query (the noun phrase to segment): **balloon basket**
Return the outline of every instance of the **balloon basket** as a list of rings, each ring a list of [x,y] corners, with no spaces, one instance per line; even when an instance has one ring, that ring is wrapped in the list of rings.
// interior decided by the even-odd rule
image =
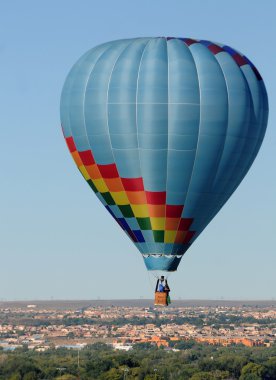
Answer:
[[[155,292],[155,298],[154,305],[157,306],[168,306],[167,301],[167,293],[165,292]]]

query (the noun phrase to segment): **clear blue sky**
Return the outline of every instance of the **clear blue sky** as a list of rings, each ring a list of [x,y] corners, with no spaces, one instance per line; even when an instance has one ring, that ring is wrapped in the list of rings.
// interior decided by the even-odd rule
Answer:
[[[274,43],[276,36],[275,12],[276,4],[275,0],[235,0],[229,1],[213,0],[173,1],[154,0],[48,1],[1,1],[0,10],[0,86],[1,180],[0,299],[85,298],[148,298],[152,296],[152,289],[141,257],[129,240],[107,213],[77,171],[67,150],[61,132],[59,118],[59,98],[64,79],[73,63],[89,48],[109,40],[142,36],[180,36],[207,39],[227,44],[241,51],[253,61],[263,76],[269,96],[270,110],[268,129],[262,148],[249,173],[237,191],[198,239],[183,259],[178,272],[170,277],[173,298],[245,298],[256,299],[276,297],[276,172],[275,168],[276,126],[276,57]]]

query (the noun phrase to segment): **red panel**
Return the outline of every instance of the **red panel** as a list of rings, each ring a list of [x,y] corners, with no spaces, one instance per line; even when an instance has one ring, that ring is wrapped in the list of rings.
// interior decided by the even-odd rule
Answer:
[[[218,54],[219,52],[223,52],[224,50],[220,47],[218,45],[212,44],[208,46],[208,49],[214,54]]]
[[[232,57],[239,66],[242,66],[248,63],[246,61],[243,57],[237,53],[232,56]]]
[[[183,205],[167,205],[166,208],[166,217],[170,218],[174,218],[181,217],[182,211],[183,209]]]
[[[124,188],[127,191],[142,191],[144,190],[143,179],[141,178],[121,178]]]
[[[183,241],[183,243],[189,243],[190,239],[191,240],[195,233],[195,231],[187,231],[187,232]]]
[[[199,42],[193,39],[187,38],[186,38],[185,37],[184,42],[189,46],[193,44]]]
[[[76,151],[76,147],[74,142],[73,137],[69,137],[65,139],[68,147],[69,151],[72,152]]]
[[[84,165],[92,165],[96,162],[95,161],[90,150],[85,151],[79,152],[79,154]]]
[[[183,218],[185,219],[181,219],[180,222],[178,229],[180,231],[188,231],[193,221],[193,219],[191,218]]]
[[[187,231],[179,231],[176,233],[175,242],[175,243],[180,244],[182,244],[187,233]]]
[[[152,192],[146,191],[146,195],[147,201],[149,204],[158,205],[158,204],[161,205],[166,203],[166,192]]]
[[[114,162],[113,164],[103,165],[98,165],[98,167],[103,178],[115,178],[119,177],[119,176],[116,165]]]

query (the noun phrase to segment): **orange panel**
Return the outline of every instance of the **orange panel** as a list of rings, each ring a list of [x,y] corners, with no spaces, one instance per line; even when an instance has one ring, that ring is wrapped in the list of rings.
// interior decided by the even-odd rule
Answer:
[[[177,230],[179,225],[180,219],[181,218],[166,218],[165,230]]]
[[[126,192],[129,200],[130,204],[145,204],[147,203],[146,196],[144,191],[128,191]]]
[[[78,167],[82,165],[83,165],[83,164],[78,152],[76,151],[72,153],[71,154],[75,162]]]
[[[114,179],[105,178],[105,182],[110,192],[119,192],[124,191],[124,189],[120,178],[112,178]]]
[[[102,178],[102,176],[96,164],[92,165],[88,165],[87,164],[86,169],[92,179],[97,179]]]
[[[187,233],[187,231],[178,231],[176,235],[175,243],[181,243],[179,244],[183,243],[184,240]]]
[[[165,217],[165,205],[154,205],[148,204],[149,213],[150,217]]]

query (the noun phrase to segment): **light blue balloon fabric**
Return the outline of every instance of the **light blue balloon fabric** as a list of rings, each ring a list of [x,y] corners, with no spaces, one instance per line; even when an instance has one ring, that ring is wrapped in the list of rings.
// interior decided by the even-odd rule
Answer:
[[[268,114],[268,100],[263,80],[255,67],[245,56],[228,46],[207,41],[181,38],[163,38],[137,38],[109,42],[91,49],[74,65],[67,78],[63,89],[61,101],[61,119],[64,136],[67,140],[72,138],[77,152],[91,152],[98,167],[108,168],[114,163],[121,179],[142,179],[147,198],[147,205],[152,204],[148,197],[153,194],[165,195],[164,205],[179,206],[182,214],[178,217],[192,222],[187,229],[191,234],[172,240],[168,230],[168,213],[164,215],[164,226],[155,231],[154,222],[149,214],[149,228],[140,218],[129,200],[130,211],[112,199],[112,189],[108,189],[111,199],[106,196],[107,192],[92,188],[108,210],[132,239],[143,256],[148,270],[176,270],[182,256],[237,188],[252,164],[260,148],[266,129]],[[92,177],[90,186],[97,184]]]

